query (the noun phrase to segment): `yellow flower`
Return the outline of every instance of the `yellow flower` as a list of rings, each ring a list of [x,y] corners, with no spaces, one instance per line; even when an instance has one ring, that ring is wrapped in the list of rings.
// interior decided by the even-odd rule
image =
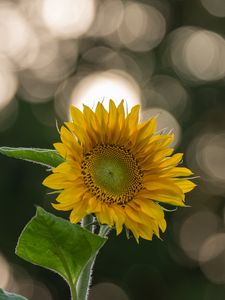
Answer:
[[[53,173],[44,180],[43,185],[58,190],[57,204],[52,204],[57,210],[66,211],[70,210],[70,221],[75,224],[88,214],[95,214],[100,224],[106,224],[111,227],[115,227],[117,234],[120,234],[124,226],[133,233],[137,241],[141,237],[150,241],[155,233],[159,238],[160,230],[164,232],[166,228],[163,209],[159,204],[160,202],[177,206],[184,206],[185,193],[191,191],[196,185],[186,178],[193,174],[189,169],[182,167],[177,167],[182,158],[182,153],[172,154],[174,149],[167,147],[173,139],[173,134],[160,135],[155,133],[156,129],[156,119],[152,118],[145,122],[138,124],[140,105],[133,107],[129,113],[125,114],[123,100],[117,108],[111,99],[108,112],[99,102],[95,111],[84,105],[83,112],[75,107],[71,107],[72,122],[66,122],[60,131],[62,143],[53,144],[55,148],[66,161],[53,169]]]

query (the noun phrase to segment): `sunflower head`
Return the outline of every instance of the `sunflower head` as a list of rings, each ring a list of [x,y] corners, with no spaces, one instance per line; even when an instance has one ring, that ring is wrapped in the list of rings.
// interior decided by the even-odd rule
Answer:
[[[70,212],[70,221],[75,224],[88,214],[95,214],[100,224],[105,224],[116,229],[117,235],[121,232],[124,226],[133,233],[137,241],[141,237],[150,241],[155,233],[159,238],[160,230],[164,232],[166,228],[166,222],[164,216],[163,203],[179,206],[184,206],[185,194],[194,188],[195,184],[187,178],[193,173],[187,168],[178,166],[182,159],[182,153],[173,154],[173,149],[168,146],[173,139],[173,134],[156,134],[156,118],[152,118],[145,122],[139,124],[139,106],[134,106],[129,113],[125,113],[123,100],[117,108],[111,99],[108,110],[99,102],[94,112],[84,104],[83,112],[75,107],[71,107],[72,122],[66,122],[60,131],[61,143],[54,144],[55,149],[66,160],[52,171],[53,173],[44,180],[43,185],[58,190],[59,194],[56,199],[57,203],[53,204],[56,209]]]

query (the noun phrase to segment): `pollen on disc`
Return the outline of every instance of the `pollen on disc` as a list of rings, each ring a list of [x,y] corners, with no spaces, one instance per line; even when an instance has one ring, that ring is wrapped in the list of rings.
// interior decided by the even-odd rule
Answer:
[[[113,203],[124,206],[127,203],[132,200],[135,195],[142,187],[142,181],[143,175],[137,161],[130,151],[129,149],[116,145],[97,145],[89,152],[85,154],[85,157],[82,163],[82,172],[84,181],[90,192],[96,196],[101,201],[108,204],[113,204]]]

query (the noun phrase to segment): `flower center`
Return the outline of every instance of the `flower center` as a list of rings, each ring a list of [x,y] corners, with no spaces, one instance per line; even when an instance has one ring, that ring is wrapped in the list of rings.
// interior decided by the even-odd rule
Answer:
[[[99,200],[108,204],[112,204],[114,203],[123,206],[133,199],[134,195],[142,188],[142,184],[143,174],[136,160],[130,151],[121,146],[115,145],[105,145],[101,144],[96,146],[89,152],[84,155],[84,159],[81,166],[84,181],[90,192],[96,196]]]

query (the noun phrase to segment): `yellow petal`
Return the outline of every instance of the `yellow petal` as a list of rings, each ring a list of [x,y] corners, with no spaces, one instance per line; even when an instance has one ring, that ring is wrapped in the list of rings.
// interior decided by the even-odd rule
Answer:
[[[150,141],[147,146],[146,144],[142,151],[142,152],[137,153],[138,157],[142,158],[142,165],[145,165],[146,163],[150,164],[150,163],[159,161],[172,154],[174,150],[171,148],[165,148],[165,145],[169,144],[172,140],[171,135],[167,135],[169,136],[153,136],[150,140]]]
[[[74,106],[71,106],[70,111],[73,121],[73,123],[77,125],[82,126],[84,125],[84,121],[83,114],[79,109]]]
[[[172,134],[168,134],[170,135],[156,135],[152,136],[150,142],[149,141],[149,146],[160,146],[160,148],[164,148],[168,146],[173,140],[174,139],[174,135]]]
[[[136,199],[136,203],[139,203],[141,210],[146,214],[154,219],[159,219],[163,217],[164,217],[164,213],[161,207],[157,204],[150,200],[146,199],[138,199],[140,198]]]
[[[161,162],[159,166],[161,167],[159,168],[164,168],[168,167],[175,166],[182,160],[183,154],[181,153],[177,153],[175,154],[171,157],[170,158],[166,158],[163,162]]]
[[[152,136],[156,129],[156,119],[154,118],[151,119],[145,122],[140,125],[139,126],[137,136],[137,143],[139,143],[144,140],[144,139],[148,137],[150,139],[151,135]]]
[[[143,194],[145,198],[167,203],[174,205],[182,206],[184,205],[183,200],[184,202],[184,194],[181,188],[172,180],[167,180],[163,179],[165,180],[161,180],[153,182],[149,182],[145,183],[145,186],[146,190],[143,190],[139,192],[140,197]]]
[[[112,215],[115,225],[116,229],[116,233],[118,236],[121,232],[123,228],[123,223],[124,225],[125,219],[124,210],[120,208],[115,206],[116,207],[113,207],[112,211],[113,211]]]
[[[71,223],[75,223],[75,224],[79,222],[80,220],[81,222],[81,219],[85,217],[86,213],[86,211],[84,209],[82,210],[77,211],[75,208],[74,211],[73,209],[70,215],[70,221]]]
[[[63,173],[67,176],[72,180],[77,178],[77,177],[81,175],[81,169],[79,164],[75,162],[73,164],[66,161],[62,163],[53,169],[53,173]]]
[[[166,170],[165,169],[165,173],[161,176],[164,177],[172,177],[187,176],[185,177],[192,175],[193,175],[193,173],[190,169],[183,167],[174,167],[174,168]]]
[[[129,135],[135,130],[137,129],[138,122],[139,118],[139,115],[140,105],[138,105],[134,106],[131,110],[131,112],[127,115],[126,122],[126,134]]]
[[[57,173],[56,174],[52,174],[47,177],[42,183],[44,185],[52,189],[63,189],[71,186],[72,183],[73,185],[73,181],[69,180],[67,176],[65,174]]]
[[[128,204],[127,206],[126,204],[125,211],[129,218],[136,222],[137,222],[141,224],[149,224],[150,221],[148,217],[142,213],[140,209],[136,209],[136,210],[130,205]]]
[[[189,180],[185,180],[183,179],[179,180],[179,179],[175,181],[179,188],[185,193],[189,192],[195,188],[196,186],[196,184]]]
[[[57,210],[61,211],[65,211],[72,210],[74,208],[74,204],[68,203],[52,203],[52,206]]]
[[[166,222],[164,218],[164,213],[162,208],[156,203],[148,199],[137,199],[136,202],[138,202],[142,211],[153,219],[157,222],[162,232],[164,232],[166,228]]]
[[[134,222],[128,218],[126,218],[125,222],[125,226],[132,231],[133,234],[137,242],[138,244],[139,242],[139,237],[140,235],[138,231],[138,224]]]
[[[80,201],[85,193],[85,187],[81,185],[80,186],[76,185],[73,186],[62,191],[56,199],[58,202],[63,203],[69,203],[74,204]]]
[[[183,201],[184,201],[184,197],[182,197],[176,194],[169,194],[169,193],[165,191],[164,193],[160,191],[155,191],[153,192],[149,192],[149,194],[146,193],[145,196],[146,198],[157,201],[157,202],[161,202],[170,204],[176,206],[183,206],[185,205]]]
[[[98,118],[97,119],[96,115],[88,106],[84,105],[83,104],[84,110],[84,118],[86,125],[86,130],[87,134],[92,141],[93,144],[101,141],[100,136],[101,138],[101,130]]]
[[[182,191],[173,180],[171,180],[163,178],[164,179],[160,179],[157,181],[149,181],[144,183],[145,188],[149,191],[157,191],[166,192],[179,195],[179,196],[183,196],[183,192]]]
[[[103,103],[98,102],[95,113],[96,113],[96,117],[98,118],[99,122],[100,125],[102,129],[106,129],[105,128],[108,123],[108,113],[102,104]]]
[[[85,127],[82,127],[78,125],[74,125],[74,132],[82,147],[84,148],[85,147],[89,147],[89,149],[92,143],[92,139],[91,141],[90,138],[88,135],[86,129],[85,131]]]
[[[149,224],[148,226],[141,224],[138,227],[138,232],[141,237],[147,240],[152,240],[153,232],[153,226],[154,226],[157,234],[158,236],[158,228],[153,224]]]
[[[93,197],[89,196],[89,199],[86,201],[88,201],[87,212],[88,214],[96,212],[99,212],[100,210],[100,206],[98,204],[100,203],[95,199],[97,198]]]
[[[109,116],[108,127],[110,128],[114,128],[117,123],[117,109],[114,102],[111,100],[110,99],[109,106]]]
[[[54,143],[53,145],[57,152],[64,158],[66,158],[67,154],[67,150],[63,143]]]
[[[113,221],[112,215],[111,212],[111,208],[107,205],[103,203],[102,206],[101,211],[98,213],[96,213],[96,216],[100,223],[102,224],[106,224],[110,226],[112,226],[114,222]]]
[[[77,139],[73,136],[71,132],[64,127],[61,130],[61,141],[62,139],[63,143],[58,143],[54,144],[54,146],[59,153],[61,155],[66,159],[74,159],[78,161],[81,161],[82,155],[82,149],[80,145],[78,143]],[[65,137],[64,135],[65,133]]]
[[[115,143],[118,139],[118,135],[117,137],[118,131],[118,114],[117,109],[114,102],[111,100],[110,99],[109,106],[109,110],[108,127],[107,125],[108,129],[107,142],[110,143]]]
[[[117,109],[118,113],[118,121],[120,126],[120,130],[123,125],[124,127],[125,122],[125,118],[124,105],[124,100],[122,100],[119,105]]]
[[[153,159],[153,162],[158,162],[162,160],[164,161],[158,165],[161,167],[166,167],[162,164],[165,162],[165,166],[166,165],[166,161],[170,159],[171,158],[167,158],[167,156],[170,156],[173,152],[174,151],[172,148],[168,148],[160,151],[155,152]],[[168,162],[167,162],[168,164],[170,163]]]
[[[69,146],[74,142],[74,138],[70,131],[64,126],[62,126],[60,130],[60,133],[61,139],[64,145]]]

